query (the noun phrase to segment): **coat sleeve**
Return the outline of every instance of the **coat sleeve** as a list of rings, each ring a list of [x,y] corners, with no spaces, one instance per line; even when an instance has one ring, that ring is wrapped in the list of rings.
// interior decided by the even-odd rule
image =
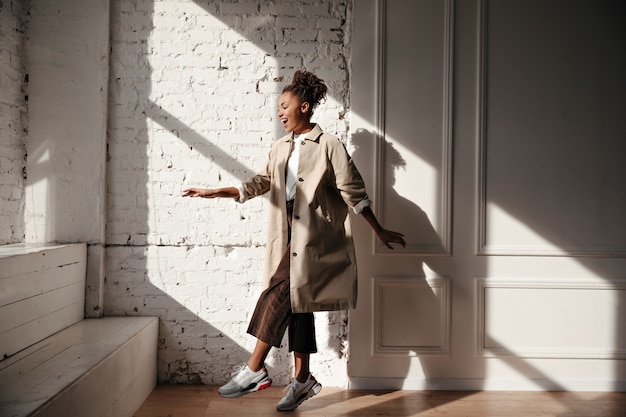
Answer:
[[[270,190],[272,166],[272,152],[269,152],[268,159],[264,169],[248,180],[241,184],[240,191],[243,190],[244,194],[240,197],[240,201],[244,202],[249,199],[265,194]]]
[[[335,185],[345,203],[353,209],[370,205],[371,203],[368,197],[363,179],[343,144],[337,137],[330,136],[327,142],[327,154]]]

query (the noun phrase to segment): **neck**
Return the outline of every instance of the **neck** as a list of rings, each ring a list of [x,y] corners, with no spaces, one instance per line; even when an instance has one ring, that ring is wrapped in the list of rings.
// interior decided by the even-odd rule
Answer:
[[[294,134],[299,135],[303,134],[308,133],[313,129],[314,126],[315,125],[309,122],[301,126],[296,127],[293,131]]]

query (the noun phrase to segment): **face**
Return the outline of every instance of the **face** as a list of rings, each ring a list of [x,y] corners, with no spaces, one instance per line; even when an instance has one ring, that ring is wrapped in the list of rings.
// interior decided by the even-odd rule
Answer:
[[[300,103],[298,98],[290,92],[285,92],[280,97],[278,103],[278,116],[282,124],[285,131],[300,134],[311,129],[310,116],[308,112],[309,108],[309,102]]]

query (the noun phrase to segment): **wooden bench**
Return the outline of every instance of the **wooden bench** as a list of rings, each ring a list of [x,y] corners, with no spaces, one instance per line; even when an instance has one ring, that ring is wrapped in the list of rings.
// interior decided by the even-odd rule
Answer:
[[[156,385],[156,373],[158,333],[158,319],[154,317],[116,317],[83,320],[86,251],[84,245],[7,245],[0,248],[0,351],[3,358],[0,362],[0,417],[40,416],[104,416],[117,417],[132,416]]]
[[[86,244],[58,245],[29,244],[0,245],[0,360],[10,356],[35,343],[83,319],[84,315],[86,260]]]

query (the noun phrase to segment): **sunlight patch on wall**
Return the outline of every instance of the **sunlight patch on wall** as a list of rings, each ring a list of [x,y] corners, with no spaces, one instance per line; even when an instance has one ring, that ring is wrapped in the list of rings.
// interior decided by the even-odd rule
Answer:
[[[49,240],[51,234],[50,227],[50,219],[52,215],[50,212],[51,205],[50,198],[50,190],[54,179],[54,175],[45,175],[44,172],[53,172],[53,168],[51,161],[51,154],[48,139],[43,139],[35,149],[29,149],[29,159],[32,158],[32,162],[29,162],[29,174],[27,184],[25,188],[25,233],[26,241],[33,242],[44,242]]]
[[[509,254],[522,253],[543,252],[547,251],[557,254],[565,254],[564,250],[555,245],[545,238],[532,228],[519,219],[513,216],[505,210],[493,202],[488,202],[486,208],[486,219],[483,225],[485,242],[481,242],[485,250],[496,251]]]
[[[171,15],[171,4],[156,2],[153,26],[148,43],[150,53],[147,60],[152,70],[147,107],[147,164],[148,168],[147,211],[149,230],[148,242],[157,244],[194,242],[217,243],[226,235],[231,239],[238,233],[246,241],[253,232],[255,243],[263,240],[262,227],[237,233],[244,214],[238,216],[231,201],[191,201],[180,198],[183,189],[191,186],[212,188],[236,185],[261,169],[268,150],[277,135],[276,98],[283,81],[277,74],[277,59],[269,56],[264,48],[256,45],[258,39],[246,38],[247,32],[254,32],[254,26],[268,26],[267,17],[214,17],[208,10],[192,2],[186,3],[176,16]],[[220,218],[220,232],[190,230],[187,224],[214,224],[216,218]],[[245,19],[251,25],[243,35],[237,27],[243,24],[235,19]],[[180,209],[184,206],[188,207],[189,218],[180,218]]]

